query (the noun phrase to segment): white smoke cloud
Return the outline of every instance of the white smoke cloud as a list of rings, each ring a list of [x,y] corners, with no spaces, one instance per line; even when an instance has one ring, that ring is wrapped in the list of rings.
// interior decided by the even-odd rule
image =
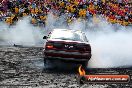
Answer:
[[[102,34],[96,34],[95,38],[90,38],[89,36],[92,48],[92,57],[90,62],[89,63],[90,67],[96,67],[94,68],[98,67],[102,68],[111,67],[128,66],[132,66],[132,53],[131,55],[132,49],[132,45],[131,47],[132,43],[131,39],[132,35],[132,32],[126,32],[120,31],[122,32],[117,32]]]
[[[99,21],[98,23],[94,23],[90,20],[94,20],[93,19],[86,21],[82,20],[82,21],[75,20],[71,25],[67,26],[67,24],[65,21],[65,17],[64,15],[58,18],[58,19],[52,16],[54,15],[50,14],[49,13],[46,23],[47,23],[45,28],[41,28],[32,26],[29,22],[30,17],[27,17],[18,21],[18,22],[16,25],[9,28],[6,24],[0,23],[1,28],[0,33],[0,40],[5,41],[10,44],[15,44],[13,43],[24,45],[37,45],[41,43],[43,43],[42,37],[48,32],[48,30],[55,28],[69,28],[75,30],[81,30],[85,32],[90,43],[92,48],[92,57],[90,61],[89,62],[89,67],[94,68],[106,68],[113,67],[128,66],[132,66],[132,53],[131,55],[132,49],[132,30],[131,32],[132,27],[125,27],[118,25],[114,26],[106,21],[100,17]]]
[[[114,26],[110,24],[104,20],[101,19],[99,23],[97,23],[99,24],[94,26],[94,30],[97,30],[95,31],[88,31],[86,32],[87,36],[90,41],[90,42],[92,49],[92,57],[89,63],[89,67],[96,68],[108,68],[128,66],[132,66],[132,53],[131,55],[132,49],[132,41],[131,36],[132,38],[132,33],[131,26],[129,27],[125,27],[118,25],[114,25]],[[118,30],[117,28],[118,26]]]
[[[40,29],[39,27],[35,27],[30,24],[30,19],[29,17],[25,17],[25,18],[19,20],[16,24],[17,25],[11,26],[9,27],[8,25],[4,24],[4,26],[1,26],[1,30],[4,30],[2,31],[1,32],[1,37],[3,38],[3,42],[6,43],[10,44],[10,45],[14,44],[25,45],[35,45],[41,42],[42,40],[42,36],[44,35],[43,30],[45,29]]]

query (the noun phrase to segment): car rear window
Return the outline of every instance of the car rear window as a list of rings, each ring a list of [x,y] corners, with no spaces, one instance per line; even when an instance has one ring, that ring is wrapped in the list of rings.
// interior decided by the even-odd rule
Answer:
[[[80,38],[82,37],[78,34],[70,31],[53,31],[50,36],[50,39],[59,39],[66,40],[79,41],[84,41]]]

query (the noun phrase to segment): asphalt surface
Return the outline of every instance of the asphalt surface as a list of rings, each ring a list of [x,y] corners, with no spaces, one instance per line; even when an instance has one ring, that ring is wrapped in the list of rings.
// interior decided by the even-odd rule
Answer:
[[[0,46],[0,88],[2,87],[13,88],[22,87],[26,88],[30,87],[43,88],[83,88],[132,88],[132,78],[129,83],[119,84],[89,84],[87,83],[83,85],[80,85],[79,83],[78,66],[73,67],[69,67],[68,68],[67,63],[63,64],[59,64],[58,68],[55,68],[51,66],[53,68],[48,69],[44,67],[42,51],[42,47],[28,47],[16,46],[18,47],[10,46]],[[129,74],[131,77],[132,75],[132,68],[111,68],[107,69],[99,68],[93,69],[88,68],[87,70],[86,68],[86,73],[89,74]]]

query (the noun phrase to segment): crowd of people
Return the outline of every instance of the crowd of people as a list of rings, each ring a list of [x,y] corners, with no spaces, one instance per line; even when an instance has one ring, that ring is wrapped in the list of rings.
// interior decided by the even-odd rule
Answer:
[[[47,16],[50,12],[51,13],[55,16],[53,17],[58,17],[62,15],[67,15],[66,21],[69,23],[73,21],[74,19],[78,19],[79,18],[88,20],[92,18],[97,18],[99,14],[100,15],[105,18],[108,22],[114,24],[116,23],[124,26],[131,25],[132,23],[132,1],[130,0],[2,0],[0,4],[0,21],[3,21],[10,25],[13,24],[21,18],[25,16],[31,16],[31,23],[33,24],[37,24],[39,23],[45,25],[46,23]]]

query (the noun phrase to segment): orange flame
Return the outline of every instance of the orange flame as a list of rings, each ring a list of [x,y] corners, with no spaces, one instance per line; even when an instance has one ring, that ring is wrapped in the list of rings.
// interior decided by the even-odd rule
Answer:
[[[78,71],[79,71],[79,75],[82,76],[84,76],[86,74],[84,68],[83,70],[82,65],[80,65]]]

